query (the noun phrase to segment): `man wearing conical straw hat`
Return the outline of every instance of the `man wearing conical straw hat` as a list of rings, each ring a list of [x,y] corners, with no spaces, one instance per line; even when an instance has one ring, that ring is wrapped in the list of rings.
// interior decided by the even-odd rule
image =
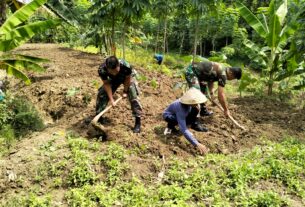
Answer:
[[[209,150],[203,144],[199,143],[197,139],[193,135],[187,127],[189,124],[192,130],[203,132],[209,131],[207,129],[199,124],[197,120],[197,116],[200,108],[199,104],[202,104],[208,100],[202,92],[195,88],[191,88],[179,99],[175,101],[168,106],[163,113],[163,118],[168,123],[167,127],[164,132],[165,135],[170,133],[176,130],[175,126],[178,125],[180,130],[187,140],[198,149],[201,154],[206,154]]]

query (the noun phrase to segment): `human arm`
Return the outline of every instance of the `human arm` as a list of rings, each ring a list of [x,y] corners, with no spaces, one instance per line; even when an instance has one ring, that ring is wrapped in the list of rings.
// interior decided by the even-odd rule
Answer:
[[[178,111],[176,114],[178,125],[181,132],[184,136],[193,146],[197,146],[199,142],[197,140],[190,131],[187,127],[186,124],[186,119],[187,113],[186,113],[182,111]]]
[[[226,117],[229,117],[230,113],[228,109],[226,98],[224,90],[224,87],[223,87],[219,85],[218,88],[218,99],[220,103],[224,110],[224,113]]]
[[[197,148],[199,150],[200,154],[205,154],[209,152],[209,149],[204,145],[200,143],[198,143]]]
[[[131,75],[127,75],[129,76],[126,76],[124,83],[123,97],[125,97],[123,98],[127,97],[127,95],[129,88],[131,84]]]
[[[210,96],[210,97],[213,101],[214,97],[214,91],[213,90],[214,86],[214,82],[208,82],[208,88]]]
[[[102,80],[103,82],[103,87],[107,95],[112,106],[116,106],[115,105],[112,92],[111,85],[109,81],[110,80]]]
[[[200,143],[198,141],[189,130],[186,125],[185,119],[183,120],[182,120],[177,117],[177,121],[178,121],[179,128],[182,133],[189,142],[199,150],[200,154],[205,154],[210,151],[209,150],[207,147]]]

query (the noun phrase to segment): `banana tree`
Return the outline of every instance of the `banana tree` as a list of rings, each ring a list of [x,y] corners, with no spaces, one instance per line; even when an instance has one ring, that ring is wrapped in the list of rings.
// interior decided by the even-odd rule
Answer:
[[[77,17],[77,13],[74,12],[72,8],[66,6],[63,1],[55,0],[47,0],[46,4],[44,5],[50,10],[47,10],[47,11],[52,13],[58,16],[58,17],[72,25],[77,25],[79,20]],[[2,0],[0,4],[0,12],[3,11],[3,15],[5,18],[5,8],[4,6],[7,5],[13,14],[15,12],[23,6],[25,6],[24,5],[26,1],[20,2],[22,1],[14,0]],[[1,24],[1,14],[0,16],[0,26]],[[71,3],[71,1],[67,1],[70,3]]]
[[[30,3],[25,5],[9,17],[0,28],[0,69],[5,70],[8,75],[12,75],[23,80],[26,84],[30,84],[30,80],[24,71],[42,72],[46,70],[41,66],[39,64],[48,60],[35,57],[18,54],[14,53],[13,50],[27,41],[37,33],[57,25],[61,22],[58,20],[53,20],[39,21],[27,24],[26,22],[31,15],[47,1],[45,0],[34,0]]]
[[[267,79],[268,95],[271,95],[273,87],[275,81],[282,80],[278,76],[286,70],[283,66],[285,62],[289,62],[294,55],[291,49],[290,50],[285,49],[291,47],[291,39],[293,35],[298,28],[298,26],[295,21],[300,13],[294,15],[294,17],[290,22],[285,21],[286,16],[288,11],[287,0],[272,0],[267,8],[267,16],[263,13],[259,14],[262,16],[257,16],[252,13],[245,5],[239,2],[235,3],[240,14],[246,21],[256,32],[264,41],[265,45],[261,46],[247,39],[244,41],[244,45],[251,51],[248,55],[251,59],[258,62],[262,67],[263,75],[265,75]],[[291,71],[295,70],[297,65],[290,64],[289,66]],[[290,55],[287,55],[289,51]]]

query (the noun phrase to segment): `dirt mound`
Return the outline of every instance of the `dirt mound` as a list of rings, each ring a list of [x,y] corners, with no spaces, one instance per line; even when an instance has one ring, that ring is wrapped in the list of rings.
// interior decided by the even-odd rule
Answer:
[[[17,94],[21,94],[27,96],[43,114],[50,128],[58,126],[67,130],[74,130],[83,136],[87,136],[88,124],[94,116],[95,102],[98,86],[102,83],[97,73],[97,69],[102,60],[98,55],[89,54],[65,48],[52,44],[27,44],[18,51],[20,52],[52,60],[46,64],[47,72],[42,74],[31,74],[33,84],[27,87],[22,87],[16,82],[11,84]],[[298,111],[280,102],[269,99],[260,99],[256,97],[232,97],[229,99],[231,115],[249,130],[243,131],[232,124],[230,120],[224,118],[223,113],[218,109],[208,104],[209,108],[215,112],[211,118],[200,118],[208,127],[210,132],[204,133],[193,132],[199,141],[205,144],[214,152],[228,153],[251,147],[262,142],[260,137],[265,137],[275,140],[279,140],[285,135],[291,135],[303,138],[304,134],[305,119],[304,112]],[[129,148],[138,148],[149,154],[166,155],[176,154],[185,157],[192,155],[195,151],[181,134],[164,137],[163,132],[165,125],[161,116],[162,112],[172,101],[181,96],[182,91],[173,89],[174,84],[181,80],[135,66],[136,70],[148,79],[139,82],[141,103],[144,109],[143,124],[142,132],[137,136],[130,131],[134,122],[128,101],[124,100],[106,115],[109,121],[107,125],[110,131],[108,138],[124,145]],[[151,83],[152,78],[156,80],[157,86]]]

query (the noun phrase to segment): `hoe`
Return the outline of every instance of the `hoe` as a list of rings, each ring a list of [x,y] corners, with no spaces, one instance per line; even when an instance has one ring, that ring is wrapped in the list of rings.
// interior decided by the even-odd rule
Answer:
[[[106,131],[107,131],[105,127],[106,126],[104,126],[98,122],[98,121],[102,115],[106,113],[108,111],[114,106],[111,105],[107,107],[101,112],[95,116],[89,125],[89,129],[88,134],[91,134],[92,136],[93,132],[90,130],[93,128],[97,131],[93,134],[98,135],[102,137],[106,137],[107,136]],[[123,97],[119,97],[114,103],[116,104],[120,101],[121,101]]]

